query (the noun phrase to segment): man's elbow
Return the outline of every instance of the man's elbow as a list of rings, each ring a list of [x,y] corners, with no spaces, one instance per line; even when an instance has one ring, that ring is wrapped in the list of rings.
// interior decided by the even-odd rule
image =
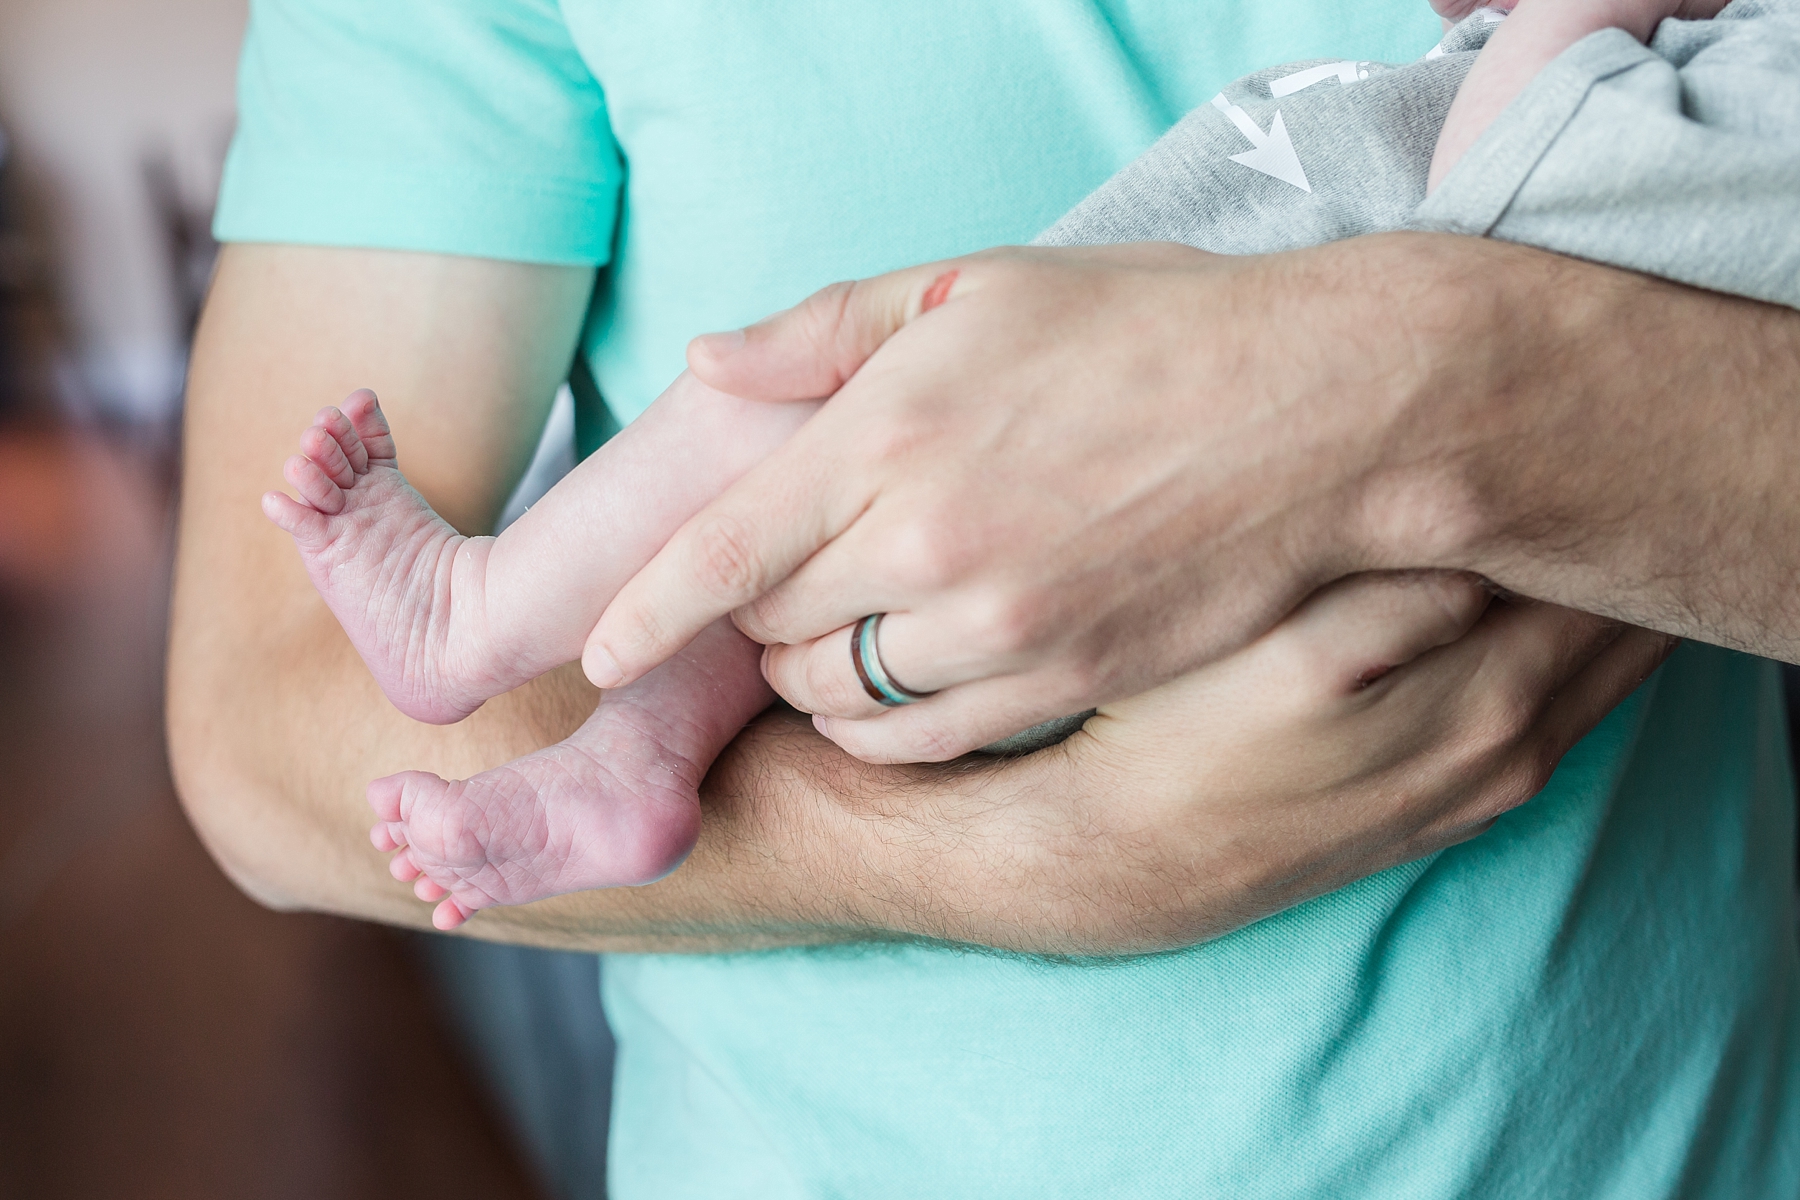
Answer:
[[[266,827],[278,811],[282,797],[257,768],[242,738],[220,711],[186,694],[172,680],[168,698],[167,734],[170,766],[177,796],[198,837],[224,874],[251,899],[274,910],[292,911],[311,907],[278,856],[269,853],[269,847],[285,840],[271,836]]]

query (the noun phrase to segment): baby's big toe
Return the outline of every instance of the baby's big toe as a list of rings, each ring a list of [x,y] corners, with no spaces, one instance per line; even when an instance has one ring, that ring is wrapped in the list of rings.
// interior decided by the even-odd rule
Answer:
[[[307,543],[313,543],[325,536],[328,526],[324,516],[311,506],[297,502],[283,492],[272,491],[264,494],[261,502],[262,512],[277,526],[290,535]]]
[[[367,389],[360,389],[346,398],[342,406],[343,415],[349,420],[365,447],[369,459],[392,459],[396,457],[395,443],[384,414],[374,393]]]

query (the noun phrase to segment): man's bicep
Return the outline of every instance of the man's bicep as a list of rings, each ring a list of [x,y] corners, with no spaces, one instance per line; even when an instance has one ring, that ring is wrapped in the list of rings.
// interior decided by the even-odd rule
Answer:
[[[190,464],[188,484],[222,500],[280,486],[280,466],[315,411],[360,387],[375,389],[394,428],[407,475],[454,524],[474,530],[490,525],[534,447],[553,396],[571,363],[595,272],[589,268],[533,265],[440,255],[290,246],[234,245],[225,248],[198,336],[189,391],[189,450],[202,458]],[[256,515],[256,504],[235,516]]]

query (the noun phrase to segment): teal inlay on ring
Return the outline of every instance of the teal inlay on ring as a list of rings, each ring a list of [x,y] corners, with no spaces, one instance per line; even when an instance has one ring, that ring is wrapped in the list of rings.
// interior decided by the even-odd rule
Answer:
[[[861,618],[853,632],[851,647],[852,660],[865,691],[873,699],[887,707],[897,707],[913,703],[926,697],[930,693],[917,693],[903,687],[888,674],[880,659],[876,638],[884,613],[877,613]]]

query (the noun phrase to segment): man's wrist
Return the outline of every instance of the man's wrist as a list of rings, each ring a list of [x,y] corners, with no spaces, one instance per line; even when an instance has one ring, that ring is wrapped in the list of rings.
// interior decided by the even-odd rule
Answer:
[[[1366,236],[1271,257],[1274,286],[1288,296],[1268,308],[1267,324],[1294,327],[1277,331],[1257,369],[1273,389],[1293,393],[1294,429],[1285,450],[1305,457],[1297,471],[1312,492],[1295,511],[1297,523],[1291,538],[1315,587],[1354,571],[1460,566],[1479,556],[1491,535],[1488,498],[1473,493],[1461,465],[1471,435],[1456,410],[1480,390],[1479,381],[1505,364],[1505,347],[1496,338],[1495,324],[1513,301],[1487,242],[1443,235],[1403,233]]]
[[[1540,369],[1604,322],[1595,299],[1560,276],[1594,269],[1547,253],[1475,238],[1398,232],[1337,244],[1344,277],[1367,280],[1365,303],[1346,307],[1383,313],[1381,322],[1363,330],[1368,369],[1347,398],[1367,422],[1357,470],[1336,502],[1345,523],[1340,532],[1363,569],[1478,569],[1494,560],[1522,518],[1497,466],[1520,451],[1543,452],[1533,441],[1529,398],[1544,385]]]
[[[1398,266],[1416,273],[1413,291],[1387,290],[1399,306],[1386,332],[1372,331],[1379,362],[1400,366],[1372,384],[1393,394],[1347,397],[1371,422],[1369,466],[1343,503],[1359,512],[1353,535],[1368,569],[1440,568],[1473,571],[1514,592],[1667,633],[1800,662],[1800,629],[1789,572],[1768,548],[1800,540],[1800,511],[1789,466],[1800,432],[1793,383],[1800,360],[1800,313],[1523,246],[1451,235],[1396,234],[1337,244],[1347,263],[1363,262],[1379,280]]]

